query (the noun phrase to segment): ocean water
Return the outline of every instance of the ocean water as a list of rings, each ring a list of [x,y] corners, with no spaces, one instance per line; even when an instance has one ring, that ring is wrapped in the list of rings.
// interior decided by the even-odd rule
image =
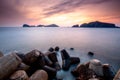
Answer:
[[[64,48],[69,52],[71,56],[75,56],[80,57],[81,61],[81,63],[83,63],[90,60],[91,59],[97,58],[98,59],[104,64],[104,63],[108,63],[113,66],[114,70],[117,71],[120,67],[120,29],[116,28],[55,28],[49,27],[51,28],[0,28],[0,51],[1,51],[5,54],[7,54],[14,51],[18,51],[24,53],[26,53],[34,49],[37,49],[43,52],[45,52],[49,49],[47,48],[58,46],[62,49],[64,49]],[[96,54],[92,57],[91,57],[86,54],[90,51],[91,51],[95,53]],[[72,51],[68,50],[72,47],[75,49]]]

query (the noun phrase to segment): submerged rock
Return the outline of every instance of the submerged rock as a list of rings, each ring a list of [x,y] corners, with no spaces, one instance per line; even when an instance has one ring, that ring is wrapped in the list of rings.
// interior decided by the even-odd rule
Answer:
[[[89,55],[93,56],[95,54],[92,52],[88,52],[88,56]]]
[[[70,57],[71,64],[76,64],[80,63],[80,58],[76,57]]]

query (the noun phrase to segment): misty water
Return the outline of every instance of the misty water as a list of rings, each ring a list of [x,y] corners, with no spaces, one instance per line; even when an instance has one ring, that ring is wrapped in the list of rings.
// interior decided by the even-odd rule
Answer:
[[[5,54],[7,54],[14,51],[20,51],[18,52],[26,53],[34,49],[37,49],[43,52],[45,52],[49,49],[47,48],[58,46],[62,49],[64,49],[64,48],[69,52],[71,56],[75,56],[80,58],[82,64],[83,63],[88,61],[91,59],[97,58],[98,59],[104,64],[104,63],[108,63],[113,66],[114,70],[117,71],[120,67],[120,29],[116,28],[0,28],[0,51],[1,51]],[[95,53],[96,54],[92,57],[88,56],[87,52],[91,51]],[[72,51],[68,49],[73,48],[75,49]],[[67,75],[71,75],[71,74],[67,72],[67,74]],[[72,80],[73,78],[69,79],[67,80]],[[62,72],[65,73],[66,73],[66,72]]]

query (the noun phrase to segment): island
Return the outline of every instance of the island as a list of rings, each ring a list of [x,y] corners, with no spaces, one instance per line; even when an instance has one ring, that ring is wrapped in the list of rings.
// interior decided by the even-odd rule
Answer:
[[[72,28],[77,28],[75,27],[80,28],[120,28],[115,25],[116,24],[103,22],[97,21],[93,21],[95,22],[84,23],[79,26],[80,25],[73,25]]]
[[[40,24],[36,26],[35,25],[23,24],[22,28],[23,27],[60,27],[58,25],[54,24],[44,25]]]

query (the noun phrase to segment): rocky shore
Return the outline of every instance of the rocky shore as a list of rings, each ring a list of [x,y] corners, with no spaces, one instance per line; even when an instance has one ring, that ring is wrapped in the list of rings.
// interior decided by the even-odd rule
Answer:
[[[18,52],[14,52],[10,54],[4,56],[2,52],[0,52],[0,80],[63,80],[56,77],[58,71],[61,70],[68,71],[72,64],[73,65],[77,65],[75,69],[71,70],[71,72],[70,72],[76,79],[77,80],[113,80],[114,76],[114,74],[113,74],[109,64],[102,64],[99,60],[95,59],[90,60],[90,61],[83,64],[80,64],[80,59],[78,57],[74,57],[70,56],[68,52],[64,49],[60,50],[59,47],[54,47],[56,48],[51,48],[45,53],[40,52],[42,51],[37,50],[33,50],[25,54],[20,53]],[[60,59],[57,57],[61,55],[62,63],[61,62],[60,64]],[[61,65],[62,64],[62,67]]]

